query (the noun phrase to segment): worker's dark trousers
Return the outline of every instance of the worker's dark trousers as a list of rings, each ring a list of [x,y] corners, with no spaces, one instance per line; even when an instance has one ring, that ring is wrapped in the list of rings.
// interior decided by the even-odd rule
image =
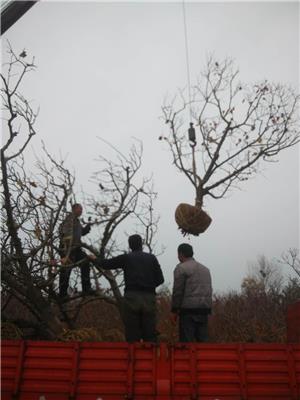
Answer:
[[[127,291],[124,296],[122,311],[122,315],[125,327],[125,334],[127,342],[137,342],[141,340],[149,342],[157,342],[156,323],[156,298],[154,293],[143,292],[139,291]]]
[[[208,315],[195,314],[189,313],[182,313],[179,317],[179,342],[206,342],[208,339]]]
[[[86,253],[80,248],[72,250],[69,257],[72,263],[75,263],[85,259],[79,266],[81,271],[81,276],[82,292],[87,293],[91,289],[90,274],[90,263],[88,262]],[[68,290],[70,276],[72,269],[67,266],[62,266],[60,271],[59,278],[59,294],[62,298],[67,295],[67,288]],[[65,256],[62,253],[61,256]]]

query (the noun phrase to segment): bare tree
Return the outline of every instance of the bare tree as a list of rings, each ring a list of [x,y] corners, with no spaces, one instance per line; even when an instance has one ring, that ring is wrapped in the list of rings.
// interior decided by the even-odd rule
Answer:
[[[150,252],[155,251],[155,239],[159,218],[154,214],[153,204],[156,198],[151,177],[147,178],[140,176],[142,161],[143,147],[140,140],[133,144],[127,156],[122,153],[108,142],[103,139],[113,150],[115,157],[106,158],[100,155],[97,160],[99,164],[99,170],[94,173],[91,180],[96,186],[96,194],[91,195],[83,194],[85,207],[90,223],[94,226],[92,238],[82,246],[97,256],[100,263],[94,266],[93,276],[97,290],[97,295],[92,297],[80,299],[79,293],[69,300],[73,303],[65,313],[65,318],[71,326],[75,325],[82,309],[87,305],[100,299],[116,306],[122,318],[122,289],[124,285],[123,272],[119,270],[101,270],[101,260],[127,251],[127,237],[126,228],[130,227],[130,234],[139,232],[144,239],[144,244]]]
[[[246,181],[260,170],[260,161],[275,161],[278,154],[283,150],[299,143],[300,135],[297,111],[299,104],[299,97],[292,88],[285,85],[271,83],[266,80],[254,85],[247,85],[239,82],[239,72],[232,60],[227,59],[220,62],[212,57],[208,59],[206,68],[196,85],[192,87],[189,100],[182,89],[172,101],[167,102],[162,106],[163,118],[170,129],[168,134],[159,138],[166,141],[172,154],[174,164],[179,171],[183,172],[196,191],[196,202],[201,208],[204,196],[210,196],[215,199],[223,198],[230,189],[237,187],[242,181]],[[187,140],[187,119],[196,126],[196,134],[192,141]]]
[[[3,183],[2,199],[3,207],[1,213],[2,227],[1,244],[2,266],[2,312],[10,308],[11,299],[15,299],[30,314],[32,322],[42,337],[53,338],[57,337],[64,327],[74,328],[80,311],[87,303],[102,299],[120,307],[122,282],[119,278],[119,272],[102,271],[100,267],[93,272],[96,282],[102,277],[109,282],[110,290],[98,286],[99,291],[96,297],[84,297],[79,291],[63,303],[57,294],[57,282],[60,268],[72,268],[73,284],[77,277],[77,263],[62,267],[59,255],[59,227],[65,216],[68,206],[75,202],[74,187],[75,179],[74,174],[70,172],[62,158],[58,160],[51,156],[43,144],[43,154],[36,158],[34,171],[27,168],[24,154],[26,147],[36,132],[34,126],[37,114],[20,92],[21,85],[27,74],[35,69],[34,62],[26,62],[27,56],[23,51],[18,57],[9,45],[9,61],[1,74],[2,84],[1,94],[4,110],[3,117],[6,129],[6,137],[1,152],[2,185]],[[136,225],[136,231],[142,232],[151,251],[158,221],[153,212],[153,204],[156,194],[153,190],[151,178],[136,179],[142,163],[142,143],[132,147],[128,157],[122,156],[115,162],[100,156],[101,168],[93,177],[99,189],[97,196],[87,196],[86,210],[98,230],[94,235],[93,243],[85,244],[86,248],[103,258],[114,254],[124,249],[115,234],[126,219],[131,218],[131,223]],[[115,148],[116,154],[122,154]]]
[[[280,262],[290,267],[296,274],[299,280],[300,278],[300,264],[299,249],[295,248],[290,248],[289,250],[284,253],[279,261]]]
[[[249,264],[249,271],[247,275],[243,280],[241,287],[244,292],[250,291],[254,288],[264,293],[280,293],[284,285],[283,278],[281,271],[277,262],[273,260],[269,260],[265,255],[261,255],[257,257],[256,262]]]
[[[59,218],[59,214],[66,201],[69,191],[72,186],[72,178],[66,169],[49,157],[52,167],[59,170],[62,176],[56,178],[41,164],[39,181],[25,172],[23,153],[31,139],[36,133],[34,126],[37,114],[20,92],[21,85],[26,75],[35,69],[34,60],[28,63],[26,53],[22,52],[18,57],[9,45],[8,51],[9,59],[1,76],[2,84],[1,93],[3,108],[3,118],[6,123],[5,138],[1,149],[2,195],[3,208],[1,214],[3,230],[1,238],[2,272],[2,283],[4,290],[12,295],[25,305],[35,318],[37,325],[42,325],[45,336],[54,338],[61,329],[61,324],[45,294],[47,287],[51,290],[52,279],[50,265],[45,263],[45,259],[51,260],[53,252],[52,239],[54,230]]]
[[[97,191],[96,195],[90,196],[86,199],[90,217],[99,228],[92,245],[89,249],[101,259],[113,256],[127,249],[127,243],[122,245],[117,238],[118,232],[120,235],[120,226],[123,230],[123,224],[127,219],[130,224],[132,230],[136,233],[140,233],[144,239],[144,244],[152,253],[155,246],[154,241],[159,218],[154,215],[153,205],[156,195],[153,189],[152,178],[138,177],[142,163],[143,147],[141,141],[136,142],[132,146],[127,157],[115,148],[116,160],[108,159],[100,155],[98,159],[100,166],[99,170],[93,174],[92,181],[97,185]],[[104,277],[108,280],[110,287],[119,306],[122,295],[120,289],[124,284],[120,279],[120,271],[104,271],[98,266],[98,278]]]

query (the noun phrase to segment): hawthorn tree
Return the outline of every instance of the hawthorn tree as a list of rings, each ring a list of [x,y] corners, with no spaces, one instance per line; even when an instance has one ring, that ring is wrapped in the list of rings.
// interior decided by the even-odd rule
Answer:
[[[120,242],[119,236],[127,236],[133,233],[140,233],[144,240],[144,245],[150,252],[154,252],[156,248],[155,237],[159,220],[154,211],[153,204],[157,195],[153,188],[152,178],[139,177],[142,164],[143,147],[141,142],[137,141],[132,146],[127,157],[114,147],[115,158],[106,158],[100,155],[97,160],[101,166],[93,175],[91,179],[97,189],[96,194],[84,196],[87,212],[97,231],[90,243],[85,246],[92,253],[97,256],[100,261],[100,265],[96,265],[95,279],[97,287],[101,287],[100,279],[104,278],[109,284],[109,288],[104,289],[104,293],[112,294],[113,298],[109,297],[109,301],[115,303],[121,310],[122,293],[121,289],[124,285],[122,271],[118,270],[105,271],[101,269],[101,260],[127,251],[127,243]],[[130,232],[124,232],[125,221],[127,222],[126,227],[130,226]]]
[[[51,201],[47,196],[58,195],[52,191],[54,185],[58,189],[59,182],[52,182],[41,192],[36,181],[25,173],[23,154],[28,144],[36,133],[34,126],[37,115],[29,103],[20,92],[21,84],[28,73],[35,70],[34,59],[28,63],[26,53],[22,52],[18,57],[9,46],[9,59],[1,76],[2,84],[1,93],[3,108],[3,117],[6,129],[1,153],[2,191],[2,200],[3,208],[1,212],[2,225],[1,246],[1,256],[2,260],[1,269],[3,292],[18,299],[30,312],[47,337],[53,337],[60,331],[62,325],[53,310],[41,287],[41,280],[47,281],[49,276],[45,276],[45,272],[48,268],[41,259],[48,251],[52,251],[49,242],[52,231],[47,228],[53,228],[57,219],[57,210],[52,219],[48,219],[47,226],[43,226],[42,217],[46,213],[51,213]],[[67,194],[68,188],[61,186],[63,194],[60,198],[62,206]],[[53,179],[46,176],[47,181]],[[45,212],[41,213],[42,208]]]
[[[1,194],[3,207],[1,211],[2,233],[1,237],[2,317],[27,327],[31,325],[37,331],[37,336],[45,338],[57,338],[64,328],[75,328],[77,318],[81,309],[89,302],[102,300],[115,304],[119,309],[122,297],[120,271],[104,271],[98,266],[93,269],[93,275],[97,290],[97,297],[84,297],[79,291],[63,303],[57,293],[59,271],[62,266],[58,255],[59,241],[59,227],[73,203],[78,201],[74,191],[75,177],[66,166],[63,159],[56,160],[43,145],[43,152],[36,160],[34,169],[29,169],[26,164],[26,148],[36,133],[35,124],[38,113],[32,107],[31,103],[21,94],[22,84],[27,75],[36,69],[33,58],[30,62],[25,51],[18,56],[9,45],[7,61],[1,74],[2,85],[1,92],[3,108],[3,123],[5,134],[1,152],[2,190]],[[93,196],[84,194],[85,210],[95,228],[89,242],[82,245],[101,258],[112,256],[125,249],[117,234],[123,231],[124,221],[129,219],[136,232],[141,233],[149,250],[153,249],[158,220],[153,211],[153,205],[156,195],[153,189],[152,180],[141,177],[142,153],[142,143],[133,145],[127,157],[123,155],[114,161],[100,157],[101,166],[92,178],[100,192]],[[72,269],[72,285],[76,284],[78,272],[77,263],[66,266]],[[14,316],[10,307],[12,303],[16,304]],[[102,278],[109,284],[102,284]],[[121,153],[114,149],[117,155]]]
[[[206,195],[216,199],[222,198],[231,189],[237,187],[242,181],[246,181],[255,175],[260,169],[261,161],[275,161],[277,156],[281,151],[297,144],[300,138],[299,119],[297,112],[299,105],[299,96],[294,89],[285,85],[270,82],[266,80],[253,85],[244,84],[239,81],[239,72],[232,60],[218,61],[210,56],[205,69],[196,84],[190,88],[190,96],[186,95],[185,90],[181,90],[171,101],[166,101],[162,108],[164,122],[169,126],[169,132],[159,138],[167,143],[171,153],[175,167],[186,176],[190,183],[195,189],[197,203],[201,206]],[[196,137],[192,142],[187,139],[187,121],[195,125]]]

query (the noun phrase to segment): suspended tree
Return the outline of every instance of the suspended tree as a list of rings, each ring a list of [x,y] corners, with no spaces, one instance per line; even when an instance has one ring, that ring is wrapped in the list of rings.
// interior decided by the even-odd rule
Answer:
[[[276,156],[283,150],[298,144],[300,138],[298,109],[299,103],[299,96],[292,87],[265,80],[254,85],[244,84],[239,81],[239,72],[232,60],[218,61],[212,57],[207,60],[206,68],[195,85],[190,88],[188,97],[183,89],[170,101],[166,101],[162,108],[164,121],[169,127],[169,132],[158,139],[166,141],[172,154],[174,166],[183,173],[195,190],[195,206],[180,204],[176,211],[176,220],[183,233],[198,234],[205,231],[211,222],[210,217],[202,211],[205,195],[217,199],[223,198],[229,190],[238,187],[240,183],[253,177],[260,169],[261,161],[276,161]],[[187,133],[187,127],[190,118],[190,128]]]

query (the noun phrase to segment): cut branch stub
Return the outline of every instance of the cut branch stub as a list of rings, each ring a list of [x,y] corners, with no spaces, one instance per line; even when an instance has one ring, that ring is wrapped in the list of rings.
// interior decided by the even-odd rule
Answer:
[[[176,209],[175,214],[175,219],[183,235],[191,234],[197,236],[201,233],[205,232],[207,228],[208,228],[212,221],[211,217],[204,211],[199,207],[195,206],[185,203],[180,203]]]

